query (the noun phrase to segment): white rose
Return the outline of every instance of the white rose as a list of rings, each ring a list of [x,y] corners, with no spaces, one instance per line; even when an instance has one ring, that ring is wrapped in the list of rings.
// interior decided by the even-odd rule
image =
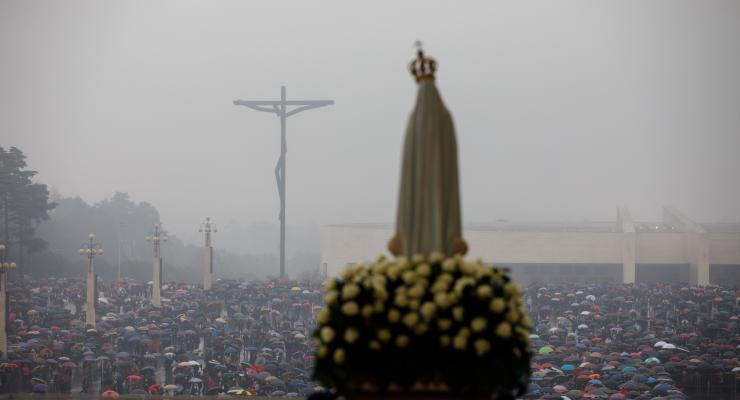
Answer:
[[[456,349],[461,350],[465,350],[467,346],[467,340],[468,340],[467,336],[458,335],[454,337],[453,342],[453,347]]]
[[[405,325],[410,328],[412,328],[417,324],[419,320],[419,316],[416,312],[411,312],[404,315],[403,320],[404,325]]]
[[[388,313],[388,321],[391,323],[395,323],[399,321],[401,316],[400,312],[396,309],[391,309]]]
[[[519,319],[519,314],[516,309],[512,308],[510,308],[507,312],[505,316],[505,319],[510,323],[514,323],[518,321]]]
[[[399,267],[395,265],[391,265],[386,271],[386,276],[392,280],[396,280],[398,277],[400,273],[400,271]]]
[[[431,273],[431,268],[429,264],[423,263],[416,268],[417,272],[420,276],[425,277],[429,276]]]
[[[489,285],[485,284],[478,287],[476,291],[479,298],[485,299],[491,297],[493,293],[492,287]]]
[[[317,350],[317,357],[321,359],[326,358],[327,355],[329,350],[327,346],[323,345],[320,345]]]
[[[512,296],[517,296],[521,293],[520,289],[518,285],[512,282],[510,282],[505,285],[504,290],[507,295]]]
[[[429,261],[434,264],[441,262],[444,258],[444,254],[438,251],[434,251],[430,254]]]
[[[474,275],[477,270],[477,268],[475,264],[467,262],[463,262],[460,266],[460,271],[465,275]]]
[[[360,292],[360,288],[355,284],[351,283],[353,284],[347,284],[343,286],[342,291],[342,298],[345,300],[349,300],[353,299],[358,296]]]
[[[361,315],[365,318],[370,318],[373,312],[373,306],[368,304],[364,306],[363,306],[361,311]]]
[[[491,346],[489,342],[487,340],[483,339],[478,339],[474,341],[474,346],[479,357],[490,351]]]
[[[342,305],[341,309],[344,314],[348,316],[352,316],[357,315],[359,311],[359,307],[357,303],[353,301],[351,301]]]
[[[396,342],[396,346],[400,348],[404,348],[408,346],[409,342],[409,337],[405,335],[399,335],[396,339],[395,344]]]
[[[374,286],[374,297],[382,301],[386,300],[388,297],[388,293],[385,287],[386,286],[376,286],[378,285]]]
[[[487,321],[485,318],[481,317],[476,317],[478,318],[474,318],[471,322],[471,327],[474,332],[480,332],[486,329],[487,325]]]
[[[404,294],[400,293],[398,293],[395,297],[394,301],[395,305],[402,308],[407,306],[408,304],[408,299]]]
[[[436,311],[436,307],[434,303],[430,302],[425,302],[421,307],[420,312],[425,321],[429,321],[434,315]]]
[[[418,323],[414,328],[414,332],[417,336],[421,336],[428,331],[428,327],[427,325],[423,323]]]
[[[323,327],[319,332],[320,339],[325,343],[329,343],[333,340],[335,336],[335,332],[332,328],[327,326],[328,327]]]
[[[413,284],[417,280],[418,276],[415,272],[411,270],[407,270],[402,274],[402,278],[406,284]]]
[[[491,301],[490,305],[490,309],[493,313],[498,314],[500,314],[504,309],[506,305],[505,301],[500,298],[496,298]]]
[[[339,348],[334,351],[333,358],[334,362],[338,365],[342,365],[344,361],[346,356],[344,349],[340,348]]]
[[[448,298],[449,297],[446,293],[442,292],[435,294],[434,300],[437,305],[438,306],[443,309],[449,308],[450,302]]]
[[[499,324],[495,331],[496,335],[502,338],[503,339],[507,339],[511,337],[512,333],[511,325],[507,322],[505,321],[500,323]]]
[[[347,343],[351,344],[355,342],[359,337],[359,333],[357,329],[351,327],[346,329],[344,335],[344,339]]]
[[[415,283],[408,291],[408,295],[413,298],[421,298],[424,294],[424,289],[422,285],[416,284]]]
[[[318,314],[318,319],[319,324],[326,324],[330,319],[330,312],[328,308],[322,308]]]
[[[458,306],[453,309],[453,316],[456,321],[460,322],[463,320],[464,314],[464,309],[462,306]]]
[[[335,303],[338,298],[339,294],[337,290],[331,290],[327,292],[325,299],[326,304],[329,305]]]

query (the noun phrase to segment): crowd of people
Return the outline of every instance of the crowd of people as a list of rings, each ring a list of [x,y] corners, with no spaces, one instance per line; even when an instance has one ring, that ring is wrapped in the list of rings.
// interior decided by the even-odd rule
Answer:
[[[533,285],[525,290],[525,298],[534,326],[531,338],[534,354],[532,374],[525,399],[685,399],[691,396],[718,399],[740,399],[740,311],[738,290],[713,286],[707,287],[694,287],[679,285],[580,285],[565,285]]]
[[[124,279],[108,284],[98,281],[97,326],[84,326],[85,282],[78,279],[36,278],[14,279],[8,289],[8,351],[0,360],[0,392],[67,393],[76,391],[109,397],[130,394],[180,395],[244,395],[305,396],[315,390],[310,379],[314,347],[310,338],[324,295],[323,286],[271,281],[257,282],[218,281],[207,293],[195,285],[167,283],[162,288],[162,308],[151,307],[149,285]],[[713,393],[719,398],[738,398],[740,371],[740,292],[730,288],[669,285],[598,285],[572,284],[564,285],[532,285],[523,291],[534,329],[530,338],[534,354],[532,371],[525,399],[685,399],[692,393]]]
[[[8,350],[0,361],[0,392],[63,393],[77,392],[101,394],[103,398],[128,394],[197,395],[227,393],[245,395],[305,395],[313,389],[308,375],[313,361],[310,333],[314,326],[315,315],[324,297],[317,287],[305,286],[299,287],[287,282],[255,282],[220,281],[207,293],[195,285],[169,283],[162,286],[162,308],[151,307],[149,285],[123,279],[108,285],[98,282],[97,326],[84,326],[85,281],[74,279],[36,279],[25,277],[22,281],[16,278],[8,288],[9,309],[7,321]]]

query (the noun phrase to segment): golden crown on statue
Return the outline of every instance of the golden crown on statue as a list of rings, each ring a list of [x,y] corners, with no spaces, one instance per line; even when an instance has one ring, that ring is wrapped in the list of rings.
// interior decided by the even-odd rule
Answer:
[[[417,82],[427,79],[434,79],[434,74],[437,68],[437,62],[433,58],[425,56],[421,47],[422,43],[418,41],[414,44],[417,48],[417,58],[411,61],[409,65],[409,69],[411,73],[415,78]]]

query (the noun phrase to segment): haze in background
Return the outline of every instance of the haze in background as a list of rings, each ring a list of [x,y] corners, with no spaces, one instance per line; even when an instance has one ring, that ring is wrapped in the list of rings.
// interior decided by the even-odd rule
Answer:
[[[416,39],[424,40],[426,52],[439,60],[438,85],[456,121],[460,152],[463,217],[467,223],[483,223],[502,218],[513,220],[613,220],[617,203],[630,207],[635,219],[659,219],[662,204],[673,204],[697,221],[740,221],[739,157],[740,141],[740,2],[726,1],[518,2],[344,2],[220,1],[60,2],[4,1],[0,4],[0,143],[21,147],[40,180],[67,195],[95,203],[119,191],[156,206],[169,230],[187,242],[199,244],[198,225],[208,215],[224,227],[215,240],[235,250],[277,252],[278,200],[273,170],[279,153],[279,120],[272,115],[232,105],[233,99],[276,100],[284,84],[290,99],[334,99],[337,105],[297,115],[288,120],[287,222],[299,240],[288,241],[288,253],[319,246],[314,231],[325,223],[393,221],[402,135],[416,88],[406,69]],[[241,236],[251,230],[252,238],[247,246]],[[263,235],[252,232],[263,225]]]

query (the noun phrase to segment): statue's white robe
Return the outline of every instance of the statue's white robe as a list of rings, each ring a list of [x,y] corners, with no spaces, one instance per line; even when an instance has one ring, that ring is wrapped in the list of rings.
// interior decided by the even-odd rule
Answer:
[[[456,138],[452,118],[442,101],[433,79],[426,79],[419,83],[415,107],[409,119],[404,142],[396,225],[396,232],[400,240],[401,254],[408,256],[419,254],[427,255],[434,251],[438,251],[446,255],[453,255],[456,240],[462,240],[462,235]]]

